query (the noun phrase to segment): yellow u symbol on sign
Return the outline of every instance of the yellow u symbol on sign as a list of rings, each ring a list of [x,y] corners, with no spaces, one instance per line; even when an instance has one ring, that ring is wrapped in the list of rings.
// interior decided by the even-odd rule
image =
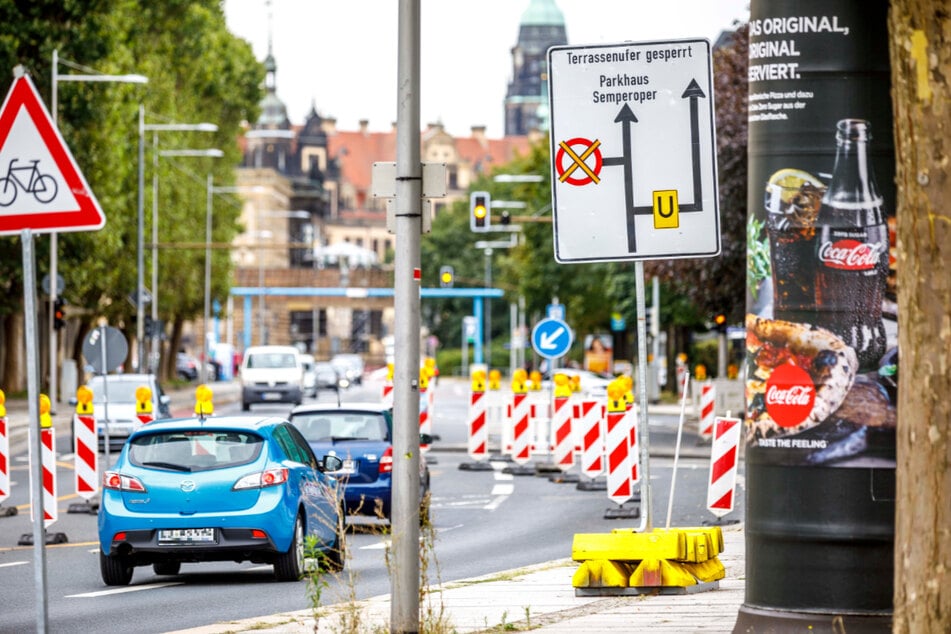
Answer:
[[[656,229],[679,228],[679,211],[678,194],[677,190],[655,190],[653,193],[653,209],[654,225]]]

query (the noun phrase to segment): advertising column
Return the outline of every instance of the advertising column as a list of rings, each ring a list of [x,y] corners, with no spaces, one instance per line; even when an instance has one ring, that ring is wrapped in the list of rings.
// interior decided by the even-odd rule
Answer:
[[[898,366],[894,242],[894,172],[886,0],[754,0],[751,4],[749,62],[749,134],[747,352],[745,433],[747,464],[747,553],[746,596],[734,631],[813,626],[821,630],[840,622],[843,631],[890,631],[893,581],[896,396]]]

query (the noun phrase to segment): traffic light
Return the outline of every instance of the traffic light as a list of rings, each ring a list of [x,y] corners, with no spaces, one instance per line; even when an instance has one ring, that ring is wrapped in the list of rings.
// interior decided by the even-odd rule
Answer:
[[[726,320],[726,316],[723,314],[717,314],[714,319],[716,327],[718,332],[725,333],[727,328]]]
[[[439,277],[440,287],[447,288],[452,288],[454,283],[454,267],[447,265],[443,265],[440,269]]]
[[[482,191],[476,191],[471,193],[470,198],[470,227],[472,231],[479,232],[489,231],[491,226],[491,196],[488,192]]]
[[[54,328],[58,330],[64,328],[66,324],[65,317],[65,302],[61,297],[57,297],[54,302]]]
[[[510,212],[506,210],[501,212],[500,217],[500,225],[507,226],[511,224],[511,216]]]

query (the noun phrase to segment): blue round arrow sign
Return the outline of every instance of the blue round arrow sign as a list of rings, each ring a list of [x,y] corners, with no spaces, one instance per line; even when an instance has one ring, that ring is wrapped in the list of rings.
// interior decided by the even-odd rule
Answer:
[[[564,356],[573,344],[574,334],[565,322],[555,319],[547,318],[538,322],[533,328],[531,338],[533,348],[537,354],[548,359],[554,359]]]

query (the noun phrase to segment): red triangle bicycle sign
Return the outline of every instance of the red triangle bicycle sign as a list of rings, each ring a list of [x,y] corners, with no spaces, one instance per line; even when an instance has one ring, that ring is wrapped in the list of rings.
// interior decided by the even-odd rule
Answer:
[[[28,75],[23,74],[16,77],[0,109],[0,235],[13,234],[28,229],[38,233],[67,232],[101,229],[105,222],[105,216]]]

